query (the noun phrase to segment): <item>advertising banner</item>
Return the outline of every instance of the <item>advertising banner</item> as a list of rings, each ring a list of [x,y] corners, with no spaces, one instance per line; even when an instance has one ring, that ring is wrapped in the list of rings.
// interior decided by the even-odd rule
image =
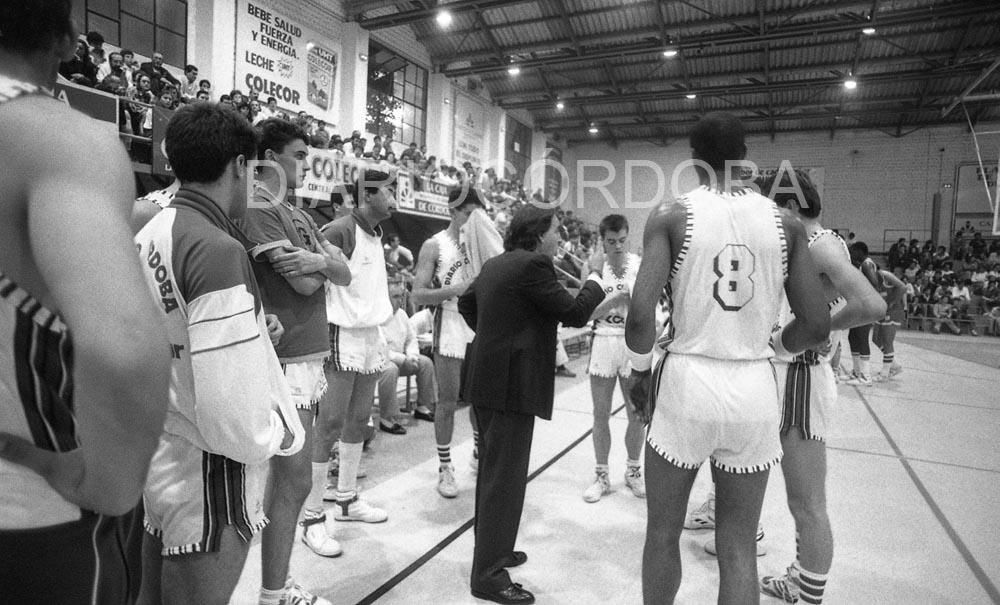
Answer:
[[[310,29],[309,23],[295,10],[295,2],[283,2],[276,0],[237,0],[235,87],[246,92],[257,91],[263,103],[269,97],[274,97],[280,107],[294,112],[303,111],[332,123],[337,123],[335,96],[338,66],[338,49],[330,48],[331,44],[324,35]]]
[[[118,97],[109,93],[70,83],[57,82],[52,92],[56,99],[81,112],[99,121],[106,123],[110,132],[118,133]]]
[[[996,213],[990,199],[994,192],[998,190],[998,173],[1000,169],[995,161],[985,161],[982,169],[978,163],[958,165],[957,170],[953,224],[955,229],[969,221],[977,231],[988,233],[997,230],[994,225]]]
[[[455,91],[454,102],[454,121],[453,136],[454,164],[460,166],[466,161],[471,162],[474,167],[479,167],[483,165],[483,157],[485,137],[485,107],[483,103],[468,95]]]

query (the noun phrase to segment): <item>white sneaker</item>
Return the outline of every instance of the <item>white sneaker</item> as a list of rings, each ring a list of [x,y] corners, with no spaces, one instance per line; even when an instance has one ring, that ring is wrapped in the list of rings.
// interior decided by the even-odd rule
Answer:
[[[332,605],[332,602],[319,596],[314,595],[293,581],[291,585],[287,590],[285,595],[280,602],[280,605]]]
[[[766,549],[762,543],[764,536],[762,525],[758,525],[756,537],[756,555],[759,557],[766,555]],[[714,556],[717,556],[716,540],[714,536],[704,544],[704,548],[707,553]]]
[[[347,499],[335,499],[337,511],[335,515],[335,521],[358,521],[368,523],[380,523],[386,521],[388,517],[387,513],[383,510],[372,506],[365,501],[360,499],[356,494],[352,497]]]
[[[685,520],[684,528],[693,530],[704,529],[715,529],[715,499],[712,495],[699,507],[690,513]]]
[[[439,467],[439,477],[437,489],[441,496],[449,499],[457,497],[458,493],[458,489],[454,474],[454,466],[450,464]]]
[[[635,467],[628,467],[628,468],[625,474],[625,484],[632,492],[635,497],[640,498],[646,498],[646,492],[643,478],[641,468],[637,466]]]
[[[780,599],[787,603],[798,603],[800,590],[799,575],[794,566],[789,566],[785,574],[781,576],[765,576],[761,577],[759,582],[761,592],[766,595]]]
[[[590,503],[598,502],[603,496],[611,492],[609,479],[607,471],[596,471],[594,482],[586,489],[583,495],[584,501]]]
[[[888,373],[888,378],[891,379],[903,372],[903,368],[900,364],[896,363],[891,363]]]
[[[302,541],[317,555],[325,557],[336,557],[342,555],[342,549],[340,545],[334,538],[330,536],[326,528],[326,516],[324,515],[317,517],[306,516],[300,523],[304,529],[302,537]]]

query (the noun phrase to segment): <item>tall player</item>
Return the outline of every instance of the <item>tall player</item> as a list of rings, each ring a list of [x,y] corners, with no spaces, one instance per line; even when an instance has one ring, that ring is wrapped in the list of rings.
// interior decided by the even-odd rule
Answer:
[[[879,381],[891,379],[903,371],[902,366],[895,360],[894,343],[897,330],[901,324],[905,315],[906,301],[905,284],[891,272],[879,269],[877,274],[878,278],[877,289],[885,301],[887,308],[884,316],[879,317],[874,324],[872,338],[874,343],[882,351],[882,370],[873,374],[873,379]]]
[[[610,493],[609,469],[608,462],[611,445],[610,416],[613,394],[616,383],[620,385],[625,400],[628,420],[625,436],[625,443],[627,454],[625,484],[636,497],[645,498],[645,492],[640,463],[643,434],[643,423],[635,414],[626,385],[630,370],[625,353],[625,324],[631,292],[634,286],[640,262],[639,256],[628,251],[629,224],[621,214],[611,214],[602,219],[598,227],[605,260],[601,277],[606,297],[593,313],[593,338],[589,368],[594,420],[592,435],[596,461],[594,482],[584,491],[583,499],[590,503],[599,501],[603,495]]]
[[[72,56],[76,41],[69,0],[8,0],[0,4],[0,175],[0,600],[6,603],[129,604],[138,588],[139,560],[130,549],[129,528],[142,517],[135,510],[162,427],[168,394],[169,352],[162,316],[150,299],[132,243],[128,217],[134,192],[129,162],[116,136],[42,91],[54,85],[59,62]],[[65,133],[71,133],[88,153],[66,145]]]
[[[455,498],[458,494],[450,452],[454,428],[454,416],[459,396],[461,373],[467,345],[473,341],[474,334],[458,312],[458,297],[466,291],[472,282],[469,274],[471,261],[460,239],[461,229],[475,209],[485,207],[477,191],[465,186],[453,188],[449,195],[450,222],[447,228],[425,241],[419,254],[412,296],[414,304],[435,306],[433,341],[434,363],[438,384],[438,404],[434,413],[435,435],[439,460],[438,492],[445,498]],[[475,428],[473,413],[470,406],[470,417]]]
[[[730,163],[745,158],[744,130],[737,117],[714,112],[699,120],[689,137],[701,186],[653,209],[646,225],[642,259],[626,322],[626,340],[635,383],[632,402],[642,408],[654,402],[646,446],[647,528],[643,562],[644,603],[672,602],[679,588],[681,573],[679,542],[689,493],[700,466],[707,457],[718,470],[717,536],[720,574],[719,603],[759,603],[755,535],[770,467],[781,459],[777,391],[770,359],[776,353],[798,353],[825,341],[829,333],[829,315],[800,221],[762,196],[732,183],[738,167]],[[650,395],[652,350],[656,336],[655,309],[664,286],[671,290],[674,338],[657,370],[656,388]],[[771,331],[780,308],[784,290],[797,318],[772,335]]]
[[[789,508],[795,521],[797,541],[797,557],[782,577],[766,576],[761,579],[762,593],[793,603],[800,599],[807,604],[821,604],[833,555],[833,539],[826,504],[826,454],[825,441],[837,397],[836,381],[829,359],[830,352],[808,351],[798,356],[777,356],[775,360],[779,389],[783,396],[781,425],[782,465]],[[760,184],[762,193],[771,195],[777,205],[797,214],[805,226],[809,250],[819,274],[823,295],[831,309],[831,342],[838,342],[838,331],[869,323],[885,315],[885,304],[863,275],[851,266],[849,253],[842,239],[830,230],[823,228],[818,219],[822,209],[819,195],[805,172],[783,173],[780,179],[772,177]],[[788,320],[786,306],[782,324]]]
[[[871,373],[870,352],[872,324],[866,324],[851,328],[848,333],[848,339],[852,357],[853,367],[850,378],[845,384],[865,386],[871,386],[873,382]],[[877,288],[879,283],[877,264],[869,256],[868,246],[863,242],[858,241],[849,244],[849,250],[852,264],[859,269],[872,286]]]

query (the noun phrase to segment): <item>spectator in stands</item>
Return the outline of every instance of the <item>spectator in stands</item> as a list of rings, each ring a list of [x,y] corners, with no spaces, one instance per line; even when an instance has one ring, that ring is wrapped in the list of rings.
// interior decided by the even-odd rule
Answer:
[[[412,270],[414,266],[414,259],[412,251],[401,245],[399,236],[395,234],[389,236],[388,241],[384,246],[385,254],[387,265],[397,271],[404,270]]]
[[[236,108],[237,112],[250,122],[253,123],[253,118],[250,105],[248,102],[244,101],[244,102],[237,105]]]
[[[125,82],[130,82],[129,75],[125,68],[123,56],[120,52],[115,51],[108,55],[108,60],[103,63],[99,68],[97,72],[97,82],[103,83],[108,76],[115,76]]]
[[[931,331],[936,334],[940,333],[942,324],[948,328],[953,334],[957,335],[962,332],[954,320],[957,316],[957,312],[951,303],[951,299],[947,296],[942,296],[933,306],[933,322],[931,327]]]
[[[86,40],[89,47],[89,53],[93,63],[99,67],[105,63],[106,59],[106,53],[104,47],[105,40],[102,34],[96,31],[92,31],[86,34]]]
[[[381,161],[387,164],[394,166],[398,164],[396,157],[394,152],[388,151],[385,155]]]
[[[210,81],[206,79],[200,79],[199,82],[199,89],[208,92],[210,95],[212,91],[212,85]]]
[[[364,153],[363,157],[372,159],[377,160],[381,159],[383,154],[381,138],[380,136],[376,135],[373,140],[371,150]]]
[[[242,91],[238,89],[235,89],[230,92],[229,96],[232,103],[234,107],[237,107],[245,102],[246,100]]]
[[[180,87],[180,82],[166,68],[163,63],[164,58],[162,54],[158,52],[154,52],[151,61],[140,65],[140,70],[144,72],[149,76],[151,83],[151,89],[155,94],[159,93],[165,82],[169,82],[176,87]]]
[[[220,97],[219,104],[222,105],[226,105],[234,109],[230,95],[224,94]]]
[[[131,99],[140,103],[130,103],[129,108],[131,119],[132,132],[138,136],[147,136],[144,126],[146,122],[146,115],[150,111],[148,106],[138,104],[141,103],[150,105],[154,102],[154,98],[151,88],[151,78],[144,72],[139,71],[136,75],[135,80],[135,88],[131,90]]]
[[[136,59],[133,51],[129,49],[122,49],[121,53],[125,62],[125,68],[133,73],[139,70],[139,65]]]
[[[415,141],[410,143],[409,147],[405,150],[404,150],[400,156],[400,161],[407,161],[405,160],[415,161],[416,157],[419,152],[417,148],[417,144]]]
[[[210,102],[210,93],[205,90],[198,90],[196,94],[195,100],[198,102]]]
[[[950,260],[950,257],[945,246],[938,246],[937,251],[933,254],[931,266],[935,269],[941,269],[946,262]]]
[[[180,97],[185,103],[194,100],[196,94],[200,87],[197,81],[199,70],[195,65],[187,64],[184,71],[185,81],[180,86]]]
[[[340,135],[333,135],[330,139],[328,146],[329,149],[338,151],[343,152],[343,141]]]
[[[98,68],[92,61],[87,43],[83,40],[79,40],[73,57],[67,61],[61,63],[59,67],[59,74],[65,78],[77,84],[84,86],[95,86]]]
[[[164,89],[158,97],[157,100],[157,105],[162,108],[172,110],[176,108],[176,97],[175,92],[171,89]]]

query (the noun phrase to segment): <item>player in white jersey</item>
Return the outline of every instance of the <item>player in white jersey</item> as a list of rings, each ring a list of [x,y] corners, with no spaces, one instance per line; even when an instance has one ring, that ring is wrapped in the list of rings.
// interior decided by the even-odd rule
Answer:
[[[136,199],[133,205],[131,219],[133,231],[136,233],[157,214],[163,209],[169,206],[180,187],[180,181],[176,179],[165,188],[152,191]]]
[[[777,356],[775,360],[779,389],[783,396],[781,424],[782,465],[789,508],[795,521],[797,540],[797,557],[783,576],[764,576],[761,580],[761,592],[790,602],[821,603],[833,554],[833,539],[826,507],[825,483],[826,471],[825,442],[837,397],[836,381],[827,350],[809,351],[797,356]],[[803,222],[807,233],[809,249],[820,278],[824,300],[828,301],[831,314],[831,342],[837,342],[840,331],[871,322],[884,316],[886,305],[861,273],[853,268],[847,248],[841,238],[818,222],[822,203],[806,172],[781,172],[781,179],[771,177],[761,183],[761,191],[774,199],[778,206],[795,212]],[[790,320],[787,303],[780,323],[785,324]]]
[[[438,403],[434,412],[435,433],[439,463],[438,491],[444,498],[455,498],[458,494],[450,452],[454,426],[454,417],[459,395],[461,371],[467,345],[473,341],[474,334],[459,314],[457,304],[458,296],[464,293],[473,281],[469,274],[471,261],[460,238],[461,229],[473,211],[484,206],[477,191],[466,187],[452,189],[449,198],[451,220],[447,228],[425,241],[419,253],[412,295],[414,304],[435,306],[433,338],[434,363],[438,384]],[[470,405],[470,417],[475,431],[475,419]]]
[[[54,85],[59,61],[71,57],[77,40],[68,0],[6,0],[0,4],[0,192],[0,603],[131,604],[138,590],[139,560],[130,549],[141,519],[140,494],[161,430],[168,399],[169,353],[162,317],[149,297],[131,239],[128,218],[134,191],[129,163],[118,138],[96,122],[53,98],[48,91]],[[67,132],[83,147],[65,145]]]
[[[734,115],[713,113],[699,120],[690,137],[700,188],[655,207],[646,224],[643,246],[644,254],[633,292],[626,327],[629,360],[633,369],[632,400],[643,417],[651,417],[645,455],[648,518],[643,563],[644,603],[672,603],[679,587],[681,574],[679,542],[689,493],[700,466],[707,457],[718,470],[717,532],[720,576],[719,603],[758,603],[755,535],[770,467],[780,461],[779,412],[774,371],[769,361],[776,351],[797,353],[826,341],[829,333],[829,316],[814,265],[809,257],[802,223],[768,199],[732,183],[746,152],[743,127]],[[672,301],[673,338],[652,382],[652,350],[656,334],[655,308],[663,288],[668,286]],[[797,319],[771,335],[785,290]]]
[[[628,251],[629,224],[621,214],[612,214],[603,218],[598,226],[604,258],[602,280],[606,297],[593,313],[593,337],[588,371],[590,378],[594,420],[592,433],[596,462],[594,482],[584,491],[584,500],[592,504],[611,491],[608,462],[611,444],[610,417],[614,387],[619,382],[625,401],[628,423],[625,435],[625,442],[627,454],[625,484],[636,497],[646,497],[640,463],[643,433],[643,425],[630,404],[626,380],[630,375],[624,338],[626,318],[631,291],[634,285],[640,262],[639,256]]]

